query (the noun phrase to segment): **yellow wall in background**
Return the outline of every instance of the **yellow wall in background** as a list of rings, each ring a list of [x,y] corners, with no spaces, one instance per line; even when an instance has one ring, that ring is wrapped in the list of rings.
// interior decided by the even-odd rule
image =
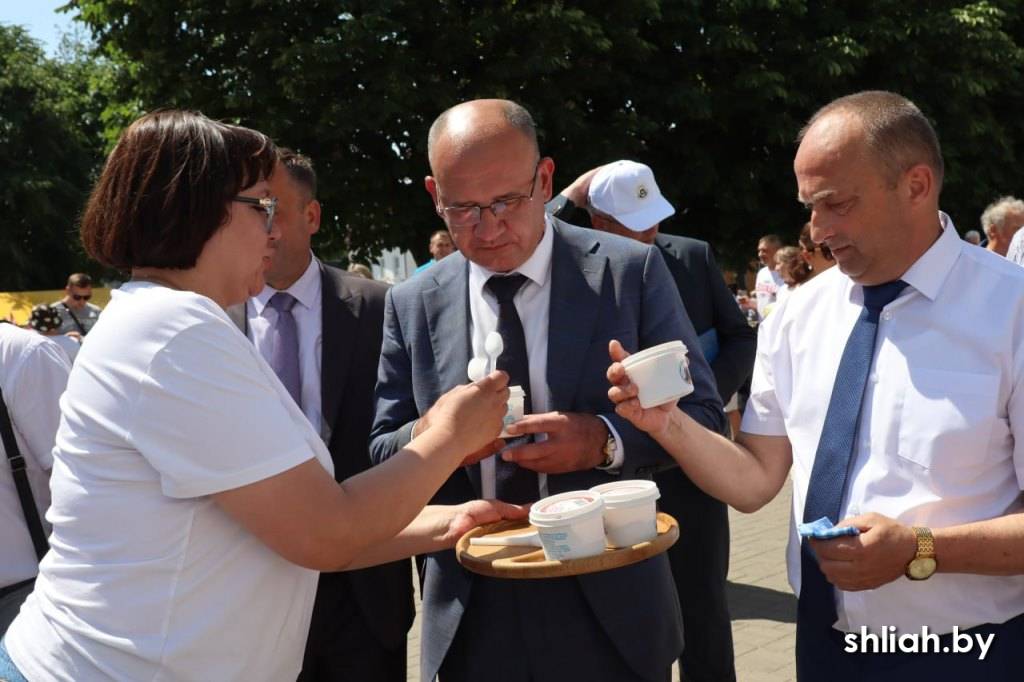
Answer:
[[[27,324],[33,305],[43,303],[51,303],[64,299],[65,293],[64,289],[54,290],[19,292],[0,292],[0,318],[11,320],[19,325]],[[104,308],[110,299],[110,288],[93,287],[90,302]]]

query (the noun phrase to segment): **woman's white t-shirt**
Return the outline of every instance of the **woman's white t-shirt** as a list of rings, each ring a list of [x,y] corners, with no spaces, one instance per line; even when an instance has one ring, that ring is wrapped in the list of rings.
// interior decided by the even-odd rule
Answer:
[[[42,562],[35,590],[6,636],[11,658],[26,677],[33,680],[294,680],[300,670],[318,574],[285,561],[220,509],[208,496],[269,478],[316,457],[331,474],[334,469],[325,446],[262,357],[216,304],[198,294],[131,282],[117,291],[82,347],[64,395],[52,476],[52,549]]]

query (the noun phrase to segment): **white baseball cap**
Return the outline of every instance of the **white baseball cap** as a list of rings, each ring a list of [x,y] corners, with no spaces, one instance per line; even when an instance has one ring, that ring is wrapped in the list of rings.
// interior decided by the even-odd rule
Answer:
[[[591,206],[614,219],[632,231],[643,232],[675,213],[675,209],[661,194],[651,169],[647,165],[627,160],[620,160],[604,166],[594,175],[589,188],[588,199]]]

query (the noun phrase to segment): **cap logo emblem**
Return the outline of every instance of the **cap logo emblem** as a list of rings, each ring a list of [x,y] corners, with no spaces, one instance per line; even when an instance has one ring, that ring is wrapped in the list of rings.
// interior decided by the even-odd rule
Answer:
[[[645,185],[641,184],[637,188],[636,195],[638,199],[645,199],[648,195],[648,190]]]

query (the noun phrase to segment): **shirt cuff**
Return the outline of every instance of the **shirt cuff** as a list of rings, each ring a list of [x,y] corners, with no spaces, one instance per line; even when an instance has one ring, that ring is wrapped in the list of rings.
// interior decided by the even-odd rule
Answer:
[[[620,474],[624,461],[624,444],[619,434],[608,418],[601,415],[595,415],[605,423],[609,431],[615,440],[615,444],[612,450],[612,463],[607,466],[600,466],[594,467],[610,474]]]

